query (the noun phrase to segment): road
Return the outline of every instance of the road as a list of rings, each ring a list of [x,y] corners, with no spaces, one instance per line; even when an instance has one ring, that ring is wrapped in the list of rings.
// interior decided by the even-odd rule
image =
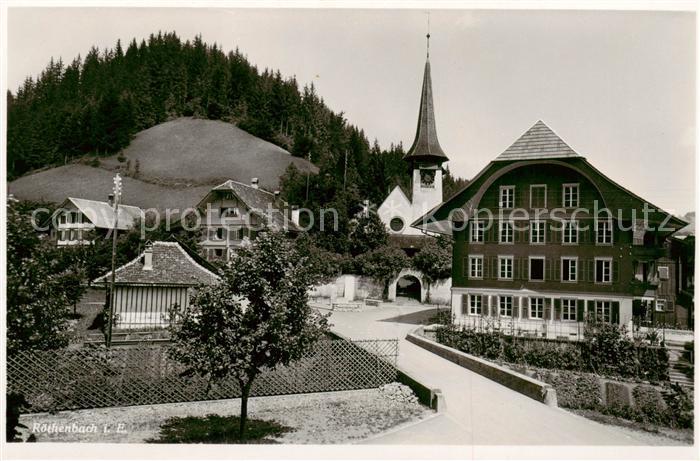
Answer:
[[[551,408],[427,351],[405,340],[406,333],[416,328],[421,318],[427,318],[434,310],[421,305],[400,306],[385,304],[381,307],[359,312],[333,312],[330,319],[334,331],[352,339],[399,339],[398,367],[427,386],[441,389],[446,401],[446,411],[428,420],[384,435],[367,442],[378,444],[440,444],[463,445],[643,445],[660,442],[652,436],[637,432],[600,424],[558,408]]]

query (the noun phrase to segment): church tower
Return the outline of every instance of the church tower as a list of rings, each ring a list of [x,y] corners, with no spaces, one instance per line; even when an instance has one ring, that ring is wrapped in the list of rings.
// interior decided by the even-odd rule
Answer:
[[[437,136],[432,92],[431,71],[429,56],[429,44],[430,34],[427,33],[427,52],[418,117],[417,129],[415,139],[411,147],[403,158],[409,165],[412,171],[412,204],[419,217],[442,202],[443,198],[442,189],[442,164],[449,160],[441,148]]]

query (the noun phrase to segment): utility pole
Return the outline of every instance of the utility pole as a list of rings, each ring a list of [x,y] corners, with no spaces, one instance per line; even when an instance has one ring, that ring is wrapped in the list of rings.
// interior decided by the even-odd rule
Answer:
[[[118,219],[118,210],[122,189],[122,180],[118,173],[117,173],[114,178],[113,200],[112,201],[114,216],[114,226],[112,236],[112,256],[111,267],[112,265],[111,276],[110,299],[108,314],[108,320],[106,344],[107,348],[111,347],[112,335],[112,329],[114,314],[115,292],[116,249],[117,243]]]

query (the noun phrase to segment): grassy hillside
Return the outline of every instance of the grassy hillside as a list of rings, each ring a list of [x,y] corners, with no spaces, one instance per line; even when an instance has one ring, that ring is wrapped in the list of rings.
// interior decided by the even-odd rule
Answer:
[[[227,122],[183,117],[154,126],[138,133],[122,154],[127,159],[119,163],[117,154],[102,161],[102,166],[112,169],[125,165],[128,160],[133,172],[137,161],[139,165],[139,177],[147,181],[168,184],[198,184],[203,185],[218,184],[230,178],[247,184],[254,177],[258,177],[262,187],[272,191],[279,186],[279,179],[290,163],[295,164],[299,170],[317,172],[317,168],[302,158],[294,157],[284,149],[254,136]]]
[[[231,178],[248,184],[252,177],[258,177],[262,187],[272,191],[279,186],[279,178],[290,164],[295,164],[300,170],[317,172],[317,168],[304,159],[293,157],[286,151],[225,122],[187,118],[179,118],[139,132],[121,156],[116,155],[102,159],[99,167],[76,164],[65,165],[21,177],[9,183],[9,192],[23,200],[61,202],[68,196],[105,201],[112,188],[112,179],[116,171],[121,171],[124,178],[123,203],[144,208],[187,208],[195,205],[212,186]]]
[[[47,201],[59,203],[69,196],[74,197],[106,201],[112,189],[112,180],[114,173],[103,169],[77,164],[54,168],[33,174],[27,175],[9,183],[9,192],[20,199],[35,201]],[[177,208],[181,209],[195,205],[209,190],[211,186],[175,187],[169,187],[152,184],[126,177],[123,182],[123,196],[122,203],[147,208],[155,208],[163,210],[167,208]]]

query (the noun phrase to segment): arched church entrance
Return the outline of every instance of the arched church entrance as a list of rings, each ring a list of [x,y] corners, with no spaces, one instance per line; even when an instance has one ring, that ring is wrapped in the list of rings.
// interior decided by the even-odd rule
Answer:
[[[405,298],[414,299],[420,302],[421,300],[421,283],[419,279],[415,276],[411,275],[405,275],[397,281],[396,288],[396,296]]]

